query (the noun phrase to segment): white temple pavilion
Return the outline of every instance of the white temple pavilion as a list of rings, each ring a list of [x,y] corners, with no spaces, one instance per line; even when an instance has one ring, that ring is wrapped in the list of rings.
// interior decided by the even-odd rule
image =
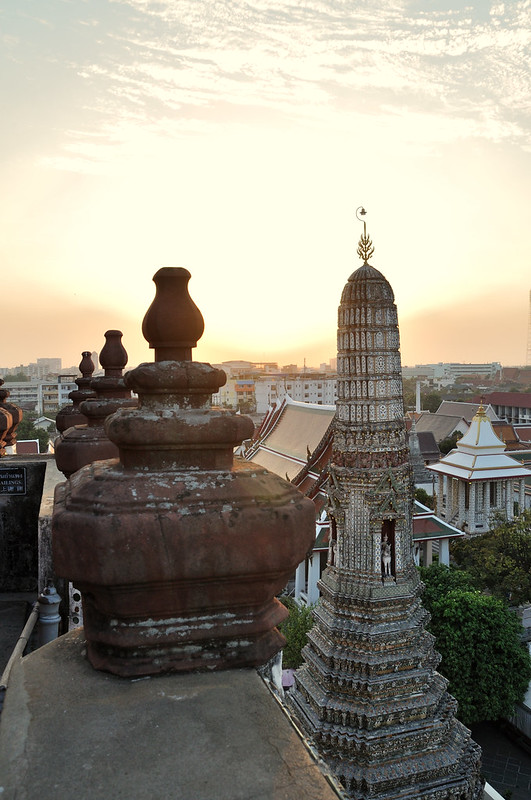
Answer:
[[[481,404],[467,432],[458,442],[457,446],[437,463],[428,465],[427,469],[438,474],[437,513],[445,521],[471,534],[488,532],[495,513],[502,513],[509,521],[515,517],[515,504],[518,514],[525,509],[525,480],[531,478],[531,471],[514,458],[505,453],[506,447],[496,434],[483,406]]]

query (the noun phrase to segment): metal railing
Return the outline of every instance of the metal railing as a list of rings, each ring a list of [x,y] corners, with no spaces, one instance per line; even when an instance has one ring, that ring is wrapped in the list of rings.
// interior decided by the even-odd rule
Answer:
[[[39,597],[33,604],[32,609],[0,678],[0,713],[2,709],[4,697],[8,687],[10,674],[16,662],[23,657],[37,627],[37,648],[43,646],[58,637],[60,617],[58,610],[61,599],[50,580]]]
[[[0,713],[2,708],[4,698],[8,685],[10,673],[16,661],[22,657],[27,647],[39,617],[39,602],[35,601],[31,612],[27,620],[8,661],[0,679]]]

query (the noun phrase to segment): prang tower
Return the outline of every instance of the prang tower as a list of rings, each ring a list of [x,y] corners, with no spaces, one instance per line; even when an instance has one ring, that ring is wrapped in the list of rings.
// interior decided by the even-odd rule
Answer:
[[[424,628],[429,616],[420,602],[421,586],[413,558],[412,545],[413,486],[404,419],[397,314],[392,287],[379,271],[367,263],[374,251],[365,224],[357,251],[364,264],[351,275],[343,290],[338,316],[338,395],[329,482],[330,543],[328,564],[320,582],[321,599],[315,610],[315,623],[304,651],[305,663],[296,674],[296,684],[287,698],[293,713],[353,800],[476,800],[482,796],[479,747],[471,740],[469,731],[455,718],[456,702],[446,691],[447,681],[435,671],[439,661],[433,638]]]

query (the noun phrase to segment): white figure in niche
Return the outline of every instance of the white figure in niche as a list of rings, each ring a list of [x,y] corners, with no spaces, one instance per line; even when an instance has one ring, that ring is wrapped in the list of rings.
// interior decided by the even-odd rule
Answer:
[[[382,538],[381,549],[382,571],[385,577],[391,576],[391,546],[388,540],[387,533],[384,533]]]
[[[330,566],[335,566],[336,562],[337,540],[330,538],[329,544],[327,564]]]

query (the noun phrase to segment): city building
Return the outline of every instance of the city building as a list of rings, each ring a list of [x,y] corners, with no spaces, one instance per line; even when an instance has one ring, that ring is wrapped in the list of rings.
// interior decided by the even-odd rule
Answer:
[[[487,395],[486,400],[492,407],[499,419],[503,419],[511,423],[524,425],[531,423],[531,393],[515,392],[492,392]]]
[[[77,388],[75,382],[76,374],[60,375],[52,380],[13,381],[8,383],[11,401],[18,405],[25,410],[34,411],[43,416],[48,412],[56,411],[69,402],[68,394]]]
[[[54,357],[52,358],[37,358],[36,362],[33,362],[27,365],[20,365],[10,368],[4,368],[0,367],[0,373],[4,375],[16,375],[20,374],[35,380],[43,379],[58,375],[62,370],[62,359]]]
[[[436,364],[417,365],[414,367],[402,366],[402,374],[404,378],[423,378],[440,387],[455,383],[470,376],[481,376],[489,380],[498,380],[502,374],[502,367],[499,362],[483,363],[458,363],[450,362],[446,363],[440,362]]]
[[[51,375],[56,375],[60,373],[62,369],[62,362],[61,358],[37,358],[36,364],[35,377],[43,379]]]
[[[265,375],[253,372],[245,377],[228,376],[226,383],[213,397],[213,404],[237,409],[243,403],[252,405],[252,410],[261,415],[266,413],[271,406],[285,397],[289,397],[296,401],[321,405],[334,405],[336,398],[336,376],[332,373],[288,374]]]

